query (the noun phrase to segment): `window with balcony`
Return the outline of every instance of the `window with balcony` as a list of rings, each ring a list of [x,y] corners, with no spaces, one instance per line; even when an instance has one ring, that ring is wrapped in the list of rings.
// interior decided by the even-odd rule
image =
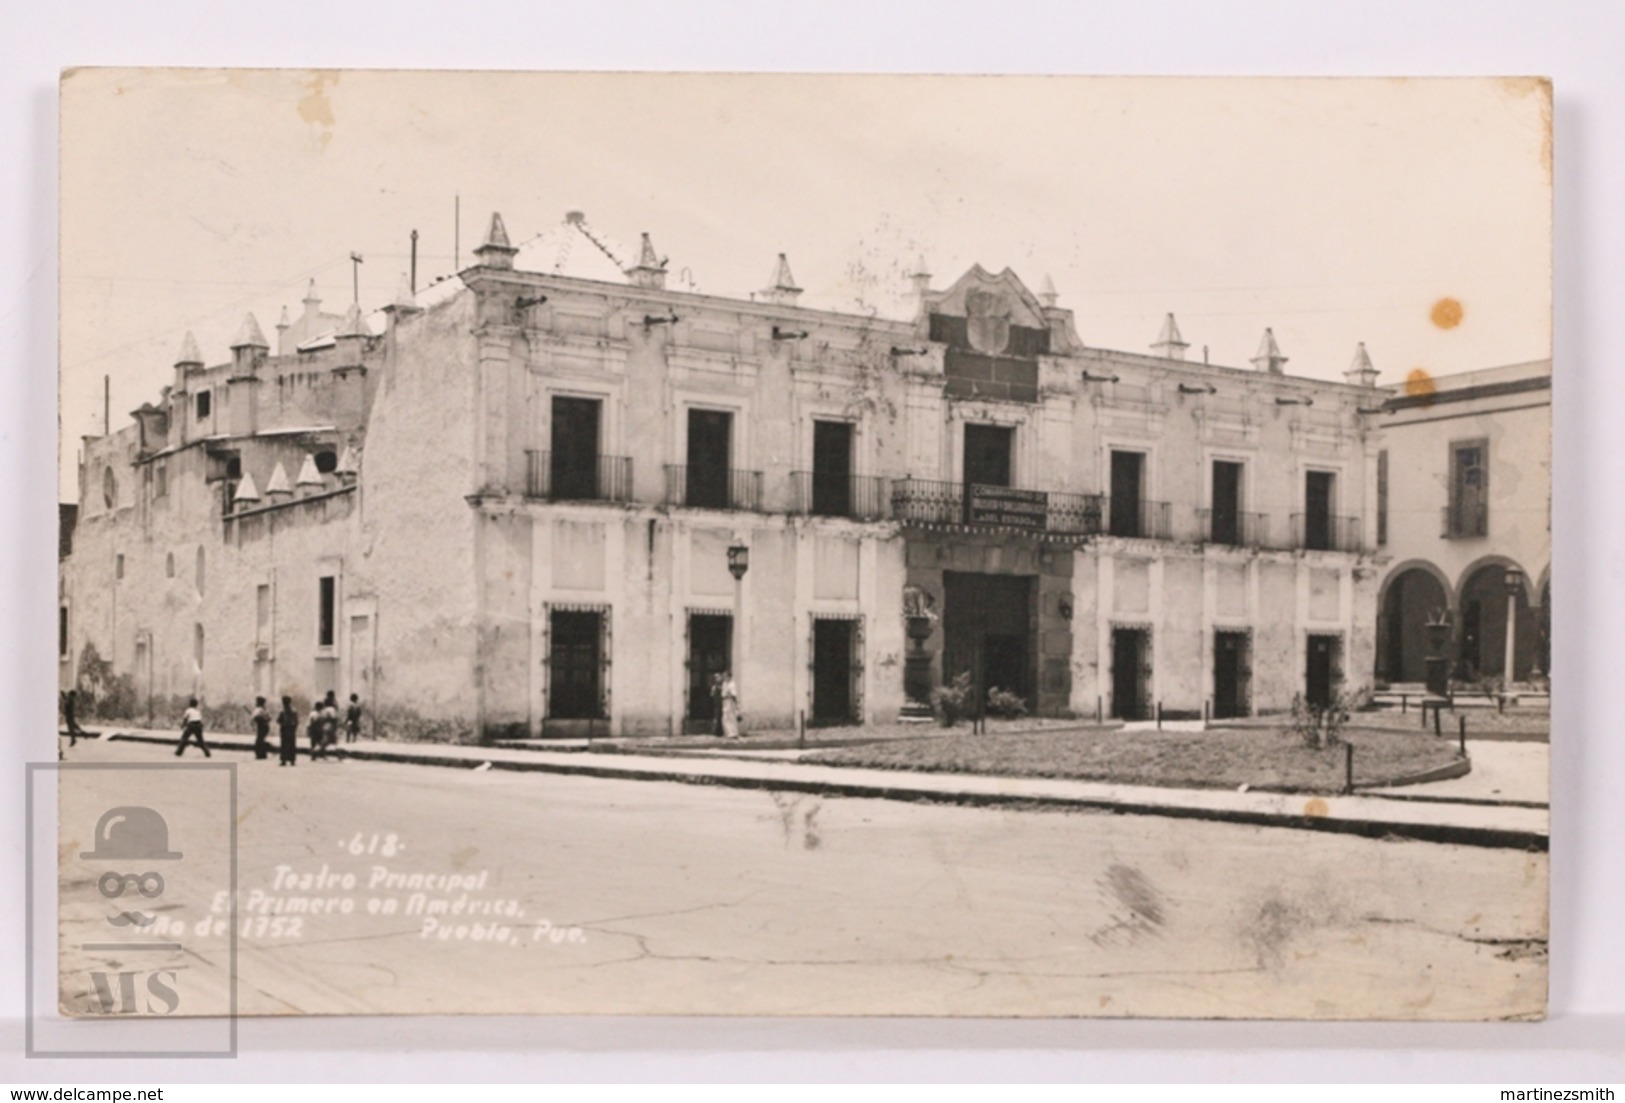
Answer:
[[[550,450],[547,468],[547,497],[558,500],[589,500],[599,497],[599,455],[601,402],[590,399],[556,396],[552,399]]]
[[[727,509],[731,504],[730,486],[732,427],[732,414],[728,412],[692,409],[688,413],[687,466],[683,500],[686,505],[702,508]]]
[[[965,424],[964,429],[964,457],[963,461],[964,481],[968,486],[978,485],[1008,487],[1012,485],[1012,456],[1015,430],[1011,427],[981,424]]]
[[[1481,537],[1488,535],[1488,443],[1485,439],[1465,442],[1455,442],[1450,447],[1450,497],[1446,512],[1445,537],[1454,539]]]
[[[1308,471],[1305,478],[1305,506],[1302,525],[1301,546],[1309,550],[1332,550],[1336,548],[1334,507],[1335,473],[1323,471]]]
[[[1112,450],[1110,457],[1110,498],[1109,531],[1114,536],[1135,537],[1145,535],[1144,516],[1142,508],[1145,478],[1145,453],[1133,451]]]
[[[1213,543],[1232,546],[1243,545],[1242,482],[1244,468],[1242,463],[1230,461],[1214,461],[1212,465],[1212,499],[1209,538]]]
[[[853,512],[853,427],[850,422],[814,421],[811,484],[811,514],[825,516],[850,516]]]

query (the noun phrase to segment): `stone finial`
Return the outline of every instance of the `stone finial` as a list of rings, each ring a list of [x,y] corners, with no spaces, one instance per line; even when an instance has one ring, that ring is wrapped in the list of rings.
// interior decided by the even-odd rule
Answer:
[[[667,260],[657,257],[649,232],[644,232],[641,236],[639,257],[636,265],[626,270],[626,274],[634,286],[653,289],[663,289],[665,285]]]
[[[1259,370],[1282,375],[1288,358],[1283,355],[1275,339],[1271,328],[1266,327],[1258,351],[1250,362]]]
[[[204,362],[202,354],[195,336],[191,331],[187,331],[184,336],[178,352],[174,367],[202,367]]]
[[[1349,367],[1344,373],[1346,381],[1352,385],[1368,388],[1375,387],[1379,373],[1372,363],[1363,342],[1358,342],[1354,357]]]
[[[1047,308],[1053,308],[1057,306],[1058,300],[1058,293],[1050,275],[1046,274],[1043,279],[1039,296],[1042,305]]]
[[[246,348],[269,349],[269,345],[254,315],[250,312],[245,317],[236,337],[231,346],[233,351]]]
[[[279,318],[276,327],[280,334],[292,326],[288,309],[285,304],[281,309]]]
[[[1150,348],[1164,359],[1184,360],[1186,350],[1190,345],[1183,340],[1174,315],[1171,311],[1166,316],[1156,341]]]
[[[913,271],[908,275],[917,296],[922,299],[930,290],[931,274],[925,258],[922,254],[918,259]]]
[[[347,443],[337,462],[335,473],[343,478],[355,478],[359,473],[359,456],[353,445]]]
[[[413,313],[420,311],[411,284],[409,276],[403,272],[394,300],[391,306],[394,312],[398,315]]]
[[[274,499],[290,496],[293,492],[293,488],[282,462],[278,460],[264,492]]]
[[[324,480],[317,468],[312,454],[307,453],[302,462],[296,482],[297,487],[310,487],[321,488],[325,486]]]
[[[233,497],[233,503],[239,505],[247,505],[259,502],[262,498],[250,473],[244,472]]]
[[[779,253],[770,286],[760,292],[766,302],[784,305],[794,305],[802,290],[796,286],[785,253]]]
[[[312,277],[308,283],[307,290],[303,303],[308,314],[313,315],[319,310],[321,300],[317,293],[315,281]]]
[[[511,244],[500,212],[493,212],[491,222],[484,243],[474,251],[478,263],[484,267],[512,269],[513,259],[519,250]]]
[[[346,313],[344,322],[335,336],[339,338],[364,338],[370,335],[358,304],[352,303]]]

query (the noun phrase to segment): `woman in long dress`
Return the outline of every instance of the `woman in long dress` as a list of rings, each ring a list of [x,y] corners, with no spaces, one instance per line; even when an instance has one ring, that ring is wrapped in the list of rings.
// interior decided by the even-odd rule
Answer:
[[[732,740],[742,738],[740,727],[739,697],[737,685],[731,672],[724,672],[722,679],[720,694],[721,715],[723,728],[723,738]]]

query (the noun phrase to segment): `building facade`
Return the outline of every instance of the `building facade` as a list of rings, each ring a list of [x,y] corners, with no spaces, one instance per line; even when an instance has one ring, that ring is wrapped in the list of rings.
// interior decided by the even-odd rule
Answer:
[[[373,314],[324,315],[313,290],[298,321],[281,320],[276,355],[250,317],[225,363],[209,367],[188,337],[166,393],[115,434],[84,440],[77,533],[63,568],[62,681],[138,714],[164,715],[192,692],[218,711],[264,696],[359,693],[380,736],[464,740],[568,734],[661,734],[711,729],[714,675],[733,670],[750,728],[896,719],[905,710],[910,649],[927,655],[934,685],[968,674],[979,697],[999,687],[1042,716],[1252,715],[1363,684],[1376,663],[1378,468],[1375,373],[1357,359],[1344,384],[1295,378],[1268,330],[1251,369],[1192,362],[1171,315],[1148,354],[1088,348],[1050,288],[1035,295],[1012,273],[973,268],[944,289],[914,275],[915,316],[896,320],[804,308],[782,255],[767,289],[743,300],[672,289],[649,241],[623,262],[574,215],[561,230],[515,247],[497,215],[472,267]],[[905,635],[905,604],[931,612],[923,643]],[[599,261],[591,279],[559,263],[570,249]]]
[[[1449,624],[1451,632],[1439,634],[1454,677],[1467,681],[1507,678],[1508,635],[1511,631],[1512,681],[1523,683],[1550,673],[1551,456],[1551,362],[1547,360],[1432,378],[1419,376],[1389,391],[1381,424],[1378,538],[1386,559],[1379,595],[1376,681],[1393,685],[1421,683],[1426,675],[1428,622]]]

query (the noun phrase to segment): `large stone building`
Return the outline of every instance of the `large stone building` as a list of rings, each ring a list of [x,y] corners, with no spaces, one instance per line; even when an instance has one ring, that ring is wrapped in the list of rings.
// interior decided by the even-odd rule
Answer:
[[[1420,683],[1426,676],[1428,621],[1450,624],[1440,646],[1456,678],[1469,681],[1506,678],[1508,625],[1513,635],[1512,681],[1523,682],[1550,672],[1551,451],[1551,362],[1547,360],[1432,378],[1420,374],[1391,390],[1380,423],[1378,541],[1386,559],[1380,591],[1376,677],[1394,685]]]
[[[744,300],[673,289],[646,236],[638,257],[619,257],[578,217],[516,248],[496,216],[472,267],[372,314],[326,315],[312,290],[301,317],[278,325],[276,354],[250,317],[226,362],[210,366],[188,336],[162,400],[134,411],[134,425],[84,443],[78,530],[63,572],[63,682],[160,717],[194,691],[218,711],[263,695],[361,694],[382,736],[483,739],[571,732],[660,733],[710,727],[712,675],[736,667],[748,727],[896,718],[905,707],[905,602],[935,611],[924,647],[934,683],[969,672],[980,694],[999,686],[1045,716],[1251,715],[1366,682],[1375,662],[1378,450],[1367,423],[1382,396],[1361,357],[1341,384],[1294,377],[1269,331],[1250,369],[1193,361],[1171,315],[1148,354],[1087,347],[1051,288],[1035,295],[1012,273],[973,268],[942,289],[916,274],[914,316],[896,320],[804,308],[782,256],[768,288]],[[743,549],[749,565],[736,583],[729,560]]]

